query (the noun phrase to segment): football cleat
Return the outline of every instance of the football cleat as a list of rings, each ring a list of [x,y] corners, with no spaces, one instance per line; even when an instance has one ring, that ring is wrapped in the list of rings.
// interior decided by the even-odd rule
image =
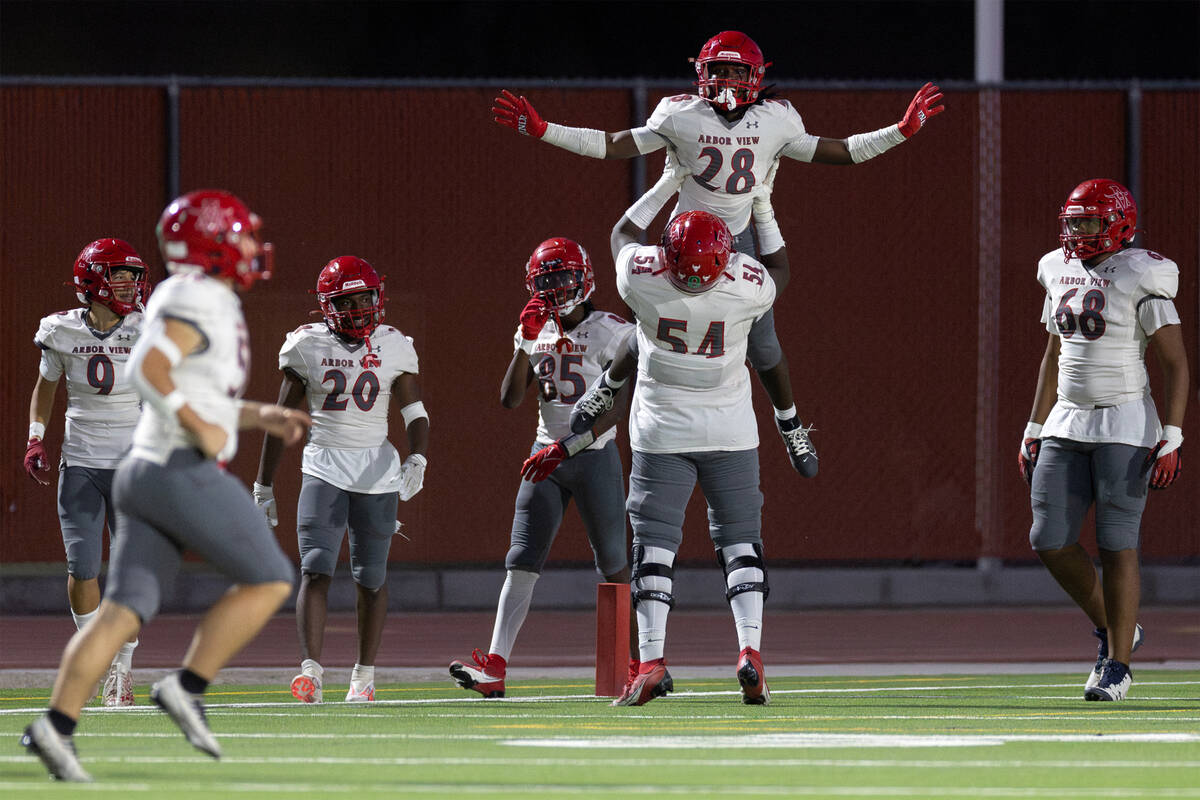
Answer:
[[[460,661],[453,661],[449,666],[449,672],[451,676],[461,688],[477,691],[486,698],[504,698],[505,692],[506,659],[494,654],[484,655],[480,649],[476,648],[471,655],[476,667],[468,666]]]
[[[150,695],[151,700],[170,716],[193,746],[216,759],[221,757],[221,748],[208,726],[201,696],[189,692],[181,685],[178,673],[172,673],[153,685]]]
[[[818,456],[808,434],[814,429],[811,425],[807,428],[803,427],[798,416],[794,416],[786,421],[775,418],[776,425],[784,441],[789,458],[794,469],[804,477],[809,478],[816,477],[818,470]]]
[[[360,682],[352,680],[345,698],[345,702],[373,702],[375,699],[375,689],[373,681]]]
[[[1085,691],[1097,686],[1102,678],[1104,663],[1108,658],[1107,629],[1094,629],[1092,634],[1100,640],[1098,645],[1096,662],[1085,683]],[[1136,624],[1132,643],[1131,652],[1136,652],[1144,640],[1144,633],[1141,624]]]
[[[1124,700],[1132,683],[1132,674],[1128,666],[1111,658],[1105,659],[1102,675],[1096,686],[1085,690],[1084,699],[1090,701],[1117,701]]]
[[[612,409],[615,395],[618,390],[611,387],[606,380],[606,373],[602,373],[599,377],[576,402],[570,414],[570,426],[572,433],[581,434],[592,429],[598,417]]]
[[[742,690],[742,700],[744,704],[763,705],[770,703],[770,693],[766,681],[761,656],[757,650],[747,647],[740,652],[736,674]]]
[[[26,727],[20,742],[29,752],[40,759],[52,777],[58,780],[70,782],[92,782],[92,777],[83,768],[78,759],[72,737],[59,734],[54,728],[47,716],[43,715]]]
[[[293,678],[290,685],[292,696],[303,703],[314,704],[323,703],[322,690],[322,679],[320,675],[303,672]]]
[[[660,658],[647,662],[641,662],[637,676],[626,686],[621,696],[612,702],[612,706],[640,706],[657,697],[665,696],[669,692],[673,691],[673,680],[665,666],[665,659]]]
[[[134,705],[131,671],[118,662],[111,665],[103,686],[103,704],[107,707],[124,707]]]

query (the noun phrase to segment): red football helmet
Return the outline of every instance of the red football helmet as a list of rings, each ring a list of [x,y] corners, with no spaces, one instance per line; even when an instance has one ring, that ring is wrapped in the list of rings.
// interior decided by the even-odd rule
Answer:
[[[366,260],[353,256],[342,256],[332,260],[325,265],[319,274],[316,291],[322,314],[330,331],[352,339],[367,339],[384,319],[384,284],[375,270]],[[371,305],[339,309],[336,301],[340,298],[364,293],[368,295],[366,299]]]
[[[260,242],[258,236],[262,221],[237,196],[222,190],[201,190],[182,195],[170,203],[161,215],[157,229],[159,244],[169,272],[197,270],[216,277],[232,278],[241,289],[249,288],[255,280],[270,278],[273,266],[273,246]]]
[[[1106,253],[1117,251],[1136,234],[1137,206],[1131,194],[1121,183],[1108,179],[1092,179],[1079,184],[1071,193],[1058,215],[1061,226],[1059,238],[1067,261],[1072,255],[1082,261]]]
[[[146,266],[133,247],[123,240],[112,238],[94,240],[79,253],[73,265],[73,280],[78,300],[86,305],[96,301],[120,316],[125,316],[143,305],[149,294],[148,272]],[[132,280],[113,281],[110,273],[120,269],[130,270],[135,276]],[[132,289],[132,298],[128,301],[118,298],[118,292],[124,293]]]
[[[561,237],[553,237],[538,245],[526,265],[526,285],[531,296],[542,298],[552,310],[560,314],[566,314],[591,296],[595,287],[593,268],[587,251],[575,241]]]
[[[692,210],[673,218],[664,231],[661,244],[662,259],[669,279],[679,290],[692,294],[699,294],[714,287],[725,272],[734,241],[725,223],[713,214],[704,211]]]
[[[698,77],[697,84],[699,96],[715,105],[722,106],[731,111],[737,107],[755,102],[758,98],[765,72],[771,62],[765,62],[761,50],[753,40],[743,33],[735,31],[724,31],[709,39],[701,49],[698,57],[693,59]],[[747,67],[748,77],[744,80],[713,76],[711,66],[717,63],[732,63]]]

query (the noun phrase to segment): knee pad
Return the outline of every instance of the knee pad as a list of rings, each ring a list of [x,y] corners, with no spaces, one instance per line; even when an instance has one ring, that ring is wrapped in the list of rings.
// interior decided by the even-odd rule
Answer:
[[[337,561],[337,553],[328,549],[317,547],[313,547],[304,553],[301,560],[301,568],[303,572],[317,575],[332,576],[335,570]]]
[[[370,565],[352,565],[351,571],[354,582],[368,590],[375,591],[384,585],[386,578],[386,564],[379,563]]]
[[[631,596],[635,606],[644,601],[654,601],[666,604],[669,608],[673,608],[675,601],[671,591],[673,579],[673,553],[663,548],[648,548],[640,544],[633,547],[632,591]]]
[[[726,594],[727,603],[734,597],[745,592],[761,592],[764,600],[769,596],[769,582],[761,544],[747,544],[731,545],[717,549],[717,559],[724,572],[727,587]],[[742,570],[748,571],[740,575],[733,575]]]

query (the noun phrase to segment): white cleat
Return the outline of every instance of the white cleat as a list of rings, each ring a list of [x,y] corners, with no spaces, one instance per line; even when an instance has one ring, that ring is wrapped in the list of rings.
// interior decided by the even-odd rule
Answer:
[[[151,700],[170,716],[193,746],[216,759],[221,757],[221,748],[208,726],[201,696],[190,693],[182,687],[177,673],[172,673],[152,686],[150,696]]]
[[[293,678],[290,685],[292,695],[301,702],[309,704],[318,704],[323,702],[322,687],[322,677],[313,673],[302,672]]]
[[[375,689],[373,681],[361,682],[357,682],[352,680],[345,699],[346,702],[373,702],[375,699]]]
[[[1085,690],[1084,699],[1090,701],[1120,701],[1125,699],[1132,682],[1132,674],[1127,665],[1110,658],[1105,660],[1102,677],[1096,686]]]
[[[107,707],[125,707],[134,705],[132,677],[131,671],[119,663],[112,664],[103,684],[103,704]]]
[[[58,780],[69,782],[93,782],[92,776],[84,770],[77,757],[72,737],[59,734],[47,717],[43,715],[27,726],[20,741],[23,746],[42,761],[52,777]]]
[[[1102,676],[1104,663],[1108,657],[1107,631],[1103,631],[1094,628],[1093,633],[1099,640],[1097,659],[1085,683],[1085,691],[1093,688],[1099,684]],[[1136,624],[1130,653],[1136,652],[1144,640],[1144,632],[1141,624]]]

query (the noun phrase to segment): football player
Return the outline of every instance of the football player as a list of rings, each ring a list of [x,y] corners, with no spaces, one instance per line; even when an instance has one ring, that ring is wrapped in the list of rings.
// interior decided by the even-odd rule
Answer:
[[[631,219],[639,228],[646,228],[663,203],[678,190],[680,198],[672,216],[697,208],[720,217],[734,234],[734,249],[763,260],[781,291],[788,281],[788,265],[785,246],[767,199],[782,155],[805,162],[848,165],[864,162],[909,139],[933,116],[944,110],[939,87],[927,82],[915,95],[900,123],[840,140],[808,134],[800,116],[788,101],[773,96],[762,84],[768,66],[759,47],[744,32],[723,31],[706,42],[695,60],[697,93],[663,98],[644,126],[613,133],[545,122],[528,99],[503,90],[492,109],[496,123],[578,154],[600,159],[629,158],[668,148],[683,170],[669,183],[655,187],[661,199],[647,203]],[[761,200],[755,214],[758,242],[750,225],[754,198]]]
[[[374,669],[387,611],[386,569],[392,536],[398,531],[397,502],[409,500],[422,489],[430,424],[418,384],[418,359],[410,337],[384,322],[384,283],[369,262],[354,256],[342,256],[327,263],[318,275],[316,292],[324,322],[301,326],[287,335],[278,357],[283,376],[279,397],[280,406],[295,407],[306,401],[314,423],[302,457],[302,487],[298,498],[297,529],[302,574],[296,609],[302,659],[300,672],[291,682],[292,695],[304,703],[322,703],[323,668],[321,662],[329,591],[343,537],[349,529],[351,571],[357,591],[358,651],[345,701],[368,702],[375,700]],[[272,482],[283,444],[277,438],[266,436],[253,495],[273,527],[278,523]],[[409,454],[403,461],[388,438],[389,410],[395,405],[404,419]]]
[[[555,237],[540,243],[526,264],[526,286],[531,297],[520,314],[520,325],[514,337],[514,351],[501,386],[501,404],[506,408],[517,408],[536,381],[540,419],[530,457],[523,463],[506,561],[507,575],[500,595],[491,643],[486,654],[476,647],[471,662],[453,661],[448,670],[460,687],[476,691],[487,697],[504,697],[506,666],[530,605],[532,594],[569,503],[574,498],[594,554],[596,569],[607,581],[625,583],[630,581],[621,464],[613,429],[623,410],[621,401],[598,419],[593,430],[577,435],[569,430],[569,418],[573,405],[622,348],[634,327],[619,316],[596,309],[590,298],[595,286],[593,267],[586,249],[571,239]],[[631,632],[630,675],[637,674],[636,630]]]
[[[776,294],[773,279],[760,262],[732,250],[732,237],[723,221],[706,211],[693,210],[676,217],[667,227],[660,246],[641,246],[618,228],[612,236],[618,291],[637,317],[637,377],[630,414],[630,437],[633,457],[627,506],[633,530],[633,595],[638,621],[641,669],[613,705],[641,705],[674,689],[664,656],[667,612],[673,607],[673,563],[681,540],[684,511],[698,481],[707,503],[710,531],[723,571],[740,647],[736,670],[745,704],[766,704],[770,699],[761,657],[762,610],[768,587],[762,544],[757,425],[751,402],[749,375],[745,365],[751,326],[770,310]],[[627,378],[609,369],[576,405],[572,431],[590,426],[597,394],[619,389]],[[798,422],[790,388],[763,381],[777,414]]]
[[[131,450],[119,464],[112,485],[118,523],[107,586],[95,619],[74,635],[64,652],[47,713],[27,726],[22,743],[43,762],[53,777],[68,781],[91,781],[75,754],[73,732],[86,697],[122,645],[156,614],[164,596],[169,596],[185,551],[192,551],[231,580],[233,584],[200,621],[181,668],[154,684],[150,698],[173,719],[192,745],[217,759],[222,751],[206,722],[202,695],[223,665],[258,632],[291,593],[293,569],[243,484],[221,468],[236,453],[238,428],[260,428],[294,444],[311,422],[304,412],[239,399],[246,382],[249,356],[248,337],[238,292],[270,274],[270,247],[258,241],[259,220],[238,197],[220,190],[203,190],[185,194],[169,204],[160,217],[156,233],[170,277],[158,286],[146,308],[142,334],[129,356],[126,373],[145,406],[134,431]]]
[[[1156,252],[1132,246],[1137,224],[1137,208],[1131,193],[1115,180],[1096,179],[1083,182],[1072,191],[1059,214],[1061,248],[1044,255],[1036,273],[1046,292],[1041,319],[1050,336],[1040,366],[1033,408],[1019,448],[1019,468],[1030,486],[1033,518],[1029,542],[1051,574],[1092,622],[1099,643],[1097,659],[1085,682],[1085,700],[1116,701],[1125,699],[1132,682],[1130,659],[1144,637],[1137,621],[1140,597],[1140,524],[1148,489],[1167,489],[1179,475],[1189,374],[1179,315],[1173,302],[1178,286],[1178,265]],[[1150,390],[1143,353],[1150,345],[1163,371],[1164,425],[1160,421]],[[1103,580],[1099,578],[1090,555],[1078,542],[1083,517],[1093,505]]]
[[[67,396],[64,436],[59,463],[58,510],[67,559],[67,591],[71,613],[78,630],[94,619],[101,597],[98,579],[102,559],[103,531],[107,522],[111,538],[115,526],[111,487],[116,466],[129,445],[141,410],[138,395],[123,370],[142,328],[142,309],[150,291],[146,266],[135,250],[122,239],[106,238],[91,242],[78,255],[73,266],[75,295],[83,307],[43,317],[33,342],[41,349],[41,362],[30,404],[29,438],[23,466],[31,478],[44,485],[51,465],[43,441],[60,380],[65,377]],[[105,706],[134,705],[131,662],[137,636],[121,646],[103,682],[102,699]]]

